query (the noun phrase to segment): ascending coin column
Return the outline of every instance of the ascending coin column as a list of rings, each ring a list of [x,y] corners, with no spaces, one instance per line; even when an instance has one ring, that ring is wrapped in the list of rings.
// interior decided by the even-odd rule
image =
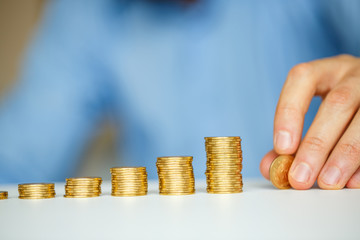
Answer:
[[[242,188],[243,186],[241,170],[242,170],[242,158],[241,141],[240,137],[205,137],[205,144],[207,156],[207,169],[205,173],[207,180],[207,193],[238,193],[242,192]]]
[[[0,200],[8,199],[8,192],[6,191],[0,191]]]
[[[54,198],[55,196],[55,192],[54,183],[30,183],[26,184],[20,184],[18,185],[19,197],[21,199],[41,199]]]
[[[175,156],[173,157],[159,157],[156,164],[158,173],[159,181],[159,188],[160,194],[165,195],[180,195],[195,194],[195,183],[193,169],[192,165],[193,157],[189,156]]]
[[[101,195],[101,187],[102,179],[99,177],[84,177],[82,178],[67,178],[66,181],[65,189],[65,193],[64,197],[69,198],[80,198],[97,197]]]
[[[147,173],[145,167],[117,167],[109,169],[112,175],[112,191],[111,196],[139,196],[146,195],[148,191]]]

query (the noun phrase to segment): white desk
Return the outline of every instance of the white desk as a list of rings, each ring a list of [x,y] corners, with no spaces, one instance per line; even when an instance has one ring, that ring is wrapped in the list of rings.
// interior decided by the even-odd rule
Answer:
[[[110,197],[110,183],[103,183],[103,195],[97,198],[77,199],[63,198],[64,190],[64,183],[56,184],[57,197],[53,199],[39,200],[23,200],[17,199],[17,186],[0,186],[1,190],[9,190],[9,200],[0,200],[0,239],[105,239],[179,239],[183,240],[196,239],[335,239],[360,239],[360,190],[345,189],[340,191],[329,191],[314,189],[306,191],[286,190],[277,190],[264,180],[244,180],[244,192],[239,194],[220,195],[206,194],[204,181],[197,181],[197,194],[186,196],[164,196],[158,195],[157,182],[149,182],[149,195],[141,197]]]

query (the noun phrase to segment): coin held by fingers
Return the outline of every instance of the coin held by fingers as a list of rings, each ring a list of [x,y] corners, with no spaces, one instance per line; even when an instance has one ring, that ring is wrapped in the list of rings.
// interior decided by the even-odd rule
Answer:
[[[291,188],[291,186],[288,180],[288,173],[292,163],[294,159],[294,157],[290,155],[280,155],[273,161],[270,167],[270,171],[269,176],[270,176],[270,180],[275,187],[279,189],[287,189]]]

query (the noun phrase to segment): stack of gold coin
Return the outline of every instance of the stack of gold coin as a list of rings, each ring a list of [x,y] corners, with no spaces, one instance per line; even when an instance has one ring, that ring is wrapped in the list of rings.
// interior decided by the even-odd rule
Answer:
[[[242,188],[243,186],[241,170],[242,170],[242,162],[241,137],[205,137],[205,145],[207,156],[207,169],[205,173],[207,180],[207,193],[238,193],[242,192]]]
[[[156,164],[158,173],[159,181],[159,186],[160,194],[165,195],[180,195],[195,194],[195,183],[193,169],[192,165],[193,157],[191,156],[175,156],[173,157],[159,157]]]
[[[6,191],[0,191],[0,200],[8,199],[8,192]]]
[[[55,192],[54,183],[30,183],[26,184],[20,184],[18,185],[19,197],[21,199],[41,199],[54,198],[55,196]]]
[[[66,181],[65,189],[65,193],[64,197],[69,198],[80,198],[97,197],[101,195],[101,187],[102,179],[99,177],[83,177],[81,178],[67,178]]]
[[[148,190],[147,173],[145,167],[117,167],[109,169],[112,175],[112,191],[111,196],[139,196],[146,195]]]

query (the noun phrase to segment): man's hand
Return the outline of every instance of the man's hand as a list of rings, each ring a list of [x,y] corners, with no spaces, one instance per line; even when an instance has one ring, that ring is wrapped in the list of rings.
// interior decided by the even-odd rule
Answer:
[[[274,122],[274,149],[265,155],[260,164],[260,170],[264,177],[269,179],[269,168],[271,163],[278,154],[295,154],[295,159],[289,171],[289,181],[294,189],[307,189],[312,187],[316,180],[321,188],[326,189],[356,188],[360,188],[360,68],[360,59],[347,55],[340,56],[323,59],[297,65],[290,71],[283,87],[277,107]],[[313,96],[321,96],[323,100],[317,114],[303,140],[301,140],[304,118]]]

